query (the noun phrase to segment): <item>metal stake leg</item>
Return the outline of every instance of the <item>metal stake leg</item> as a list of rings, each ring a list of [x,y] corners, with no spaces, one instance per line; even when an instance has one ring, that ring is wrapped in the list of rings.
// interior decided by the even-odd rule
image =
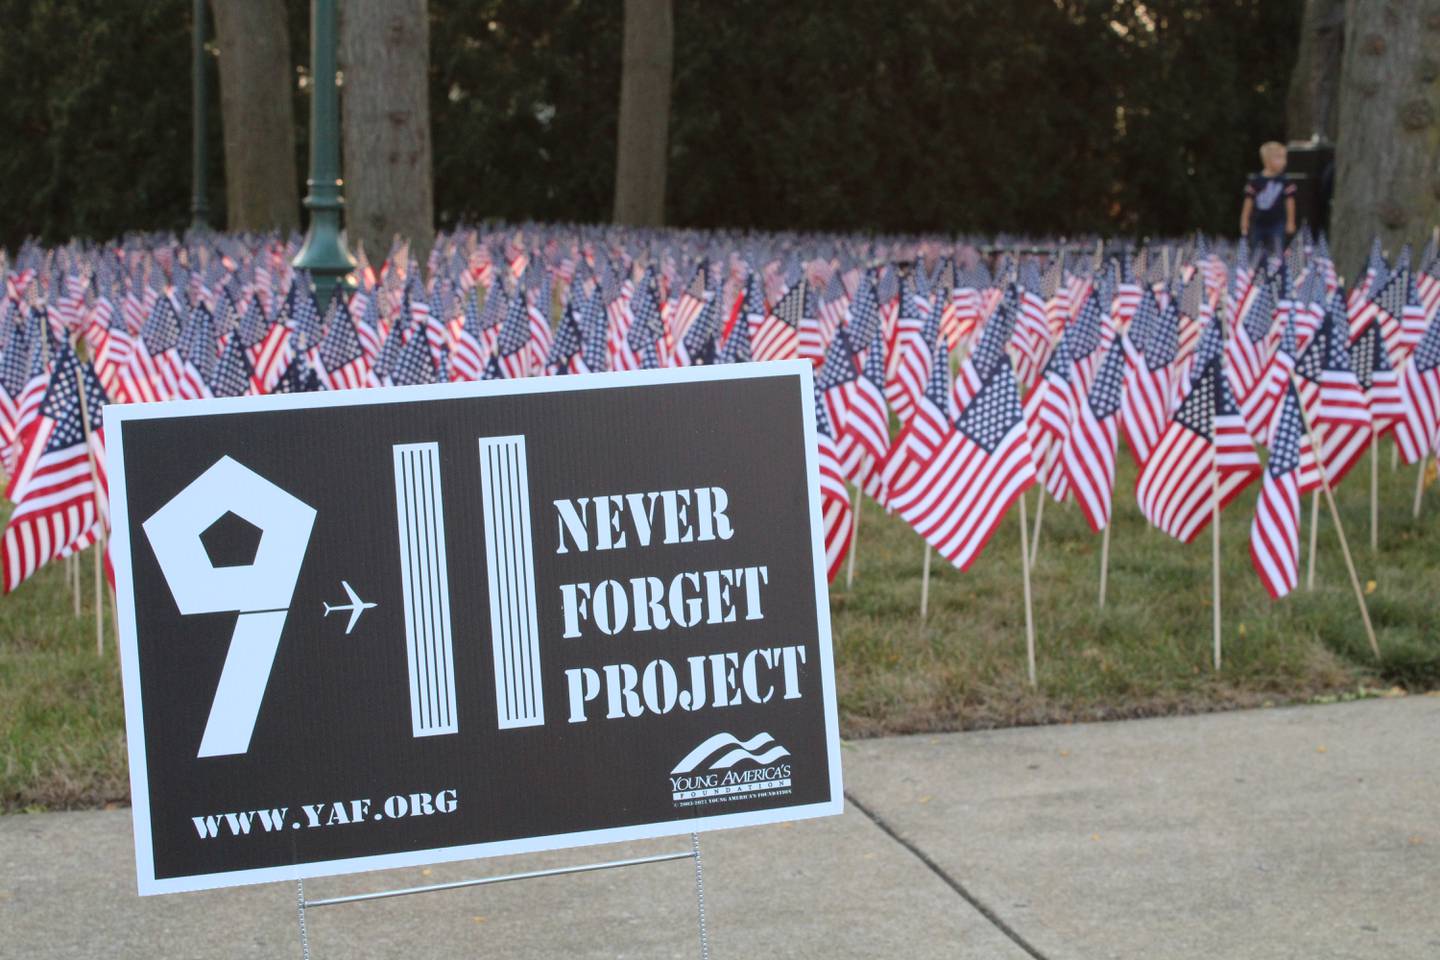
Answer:
[[[303,960],[310,960],[310,951],[306,921],[306,904],[303,879],[297,881],[297,903],[298,927]]]
[[[706,919],[706,910],[704,889],[703,866],[698,833],[691,833],[692,848],[695,864],[696,895],[697,899],[700,960],[710,960],[710,950]]]

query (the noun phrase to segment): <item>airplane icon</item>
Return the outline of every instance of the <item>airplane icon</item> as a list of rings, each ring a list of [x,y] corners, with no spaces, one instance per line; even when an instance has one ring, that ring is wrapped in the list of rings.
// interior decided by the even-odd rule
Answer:
[[[349,635],[363,612],[377,606],[377,602],[363,602],[347,581],[342,580],[342,586],[349,597],[350,603],[333,605],[322,602],[324,607],[324,616],[328,617],[330,613],[337,611],[350,611],[350,617],[345,633]]]

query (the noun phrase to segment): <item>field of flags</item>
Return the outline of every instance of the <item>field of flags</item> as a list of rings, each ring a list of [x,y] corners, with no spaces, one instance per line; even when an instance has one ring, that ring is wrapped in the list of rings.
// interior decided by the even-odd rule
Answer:
[[[1134,497],[1150,526],[1191,543],[1253,482],[1261,487],[1249,528],[1254,571],[1272,597],[1281,598],[1300,584],[1303,499],[1331,493],[1365,457],[1384,445],[1406,464],[1422,464],[1435,451],[1440,425],[1440,266],[1433,244],[1416,260],[1407,247],[1389,260],[1377,245],[1347,285],[1320,238],[1303,231],[1282,254],[1192,239],[1139,246],[1098,242],[998,245],[936,237],[887,238],[736,234],[526,225],[460,229],[440,236],[423,264],[398,240],[379,265],[359,253],[356,273],[324,306],[315,302],[309,277],[291,267],[299,237],[236,235],[132,236],[108,244],[28,245],[0,263],[0,453],[11,510],[0,550],[6,594],[47,564],[105,540],[108,523],[102,410],[105,404],[406,385],[797,358],[813,363],[826,552],[832,580],[856,546],[856,509],[863,494],[904,520],[942,557],[963,571],[975,562],[1012,505],[1037,546],[1045,500],[1073,501],[1107,549],[1118,456],[1132,456],[1139,472]],[[1031,528],[1023,493],[1041,487]],[[1374,646],[1359,584],[1350,576]]]

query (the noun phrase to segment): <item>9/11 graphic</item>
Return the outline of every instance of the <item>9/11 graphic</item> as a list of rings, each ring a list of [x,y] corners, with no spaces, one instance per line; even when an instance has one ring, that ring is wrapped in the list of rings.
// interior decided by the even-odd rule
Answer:
[[[116,576],[139,888],[144,895],[682,833],[840,813],[842,792],[808,364],[797,362],[107,408]]]

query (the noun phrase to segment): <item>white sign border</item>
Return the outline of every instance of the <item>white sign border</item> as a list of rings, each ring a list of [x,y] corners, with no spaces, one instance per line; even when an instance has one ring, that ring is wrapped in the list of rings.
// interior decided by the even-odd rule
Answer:
[[[141,731],[127,738],[138,888],[142,896],[310,878],[636,840],[842,814],[844,807],[832,638],[823,535],[813,394],[813,368],[806,359],[650,370],[262,396],[107,405],[103,413],[112,524],[111,545],[113,563],[127,732]],[[134,595],[122,424],[141,420],[315,408],[595,390],[683,383],[797,377],[801,392],[817,622],[830,793],[829,801],[765,811],[718,815],[511,840],[166,878],[155,877]]]

